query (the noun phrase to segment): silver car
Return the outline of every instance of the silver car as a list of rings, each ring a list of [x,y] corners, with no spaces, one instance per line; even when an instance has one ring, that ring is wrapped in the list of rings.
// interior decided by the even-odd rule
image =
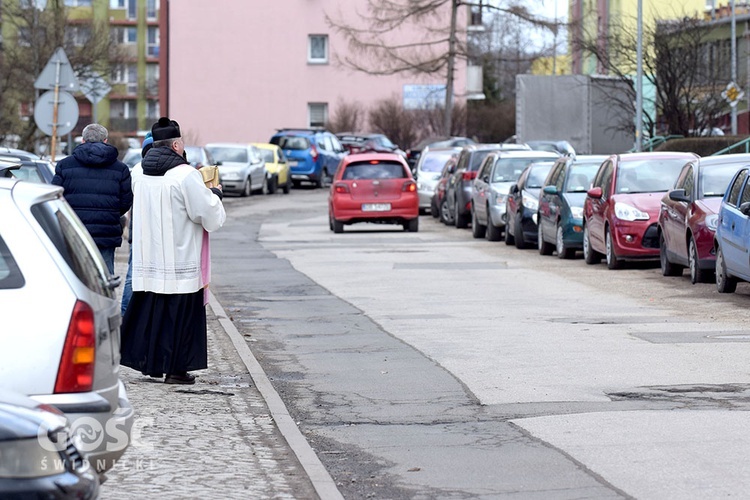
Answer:
[[[212,143],[204,146],[219,166],[219,172],[224,193],[233,193],[243,196],[248,196],[255,192],[264,192],[267,188],[265,170],[265,163],[258,148],[250,144],[238,143]]]
[[[555,153],[539,151],[496,151],[487,155],[480,166],[472,186],[471,199],[472,233],[475,238],[485,237],[491,241],[499,241],[502,237],[507,220],[506,215],[506,201],[511,186],[516,182],[526,166],[532,163],[554,161],[560,156]]]
[[[431,209],[433,196],[444,166],[453,156],[457,157],[461,150],[461,147],[439,147],[431,148],[427,146],[423,149],[415,167],[414,172],[417,182],[417,187],[419,199],[419,209],[420,213],[425,213],[427,209]]]
[[[70,419],[72,430],[82,437],[82,449],[99,473],[111,468],[129,444],[134,412],[119,376],[120,324],[120,307],[114,291],[120,280],[111,276],[91,236],[63,197],[61,187],[21,181],[9,178],[0,178],[0,316],[0,335],[3,347],[0,351],[0,387],[24,394],[39,402],[57,407]]]

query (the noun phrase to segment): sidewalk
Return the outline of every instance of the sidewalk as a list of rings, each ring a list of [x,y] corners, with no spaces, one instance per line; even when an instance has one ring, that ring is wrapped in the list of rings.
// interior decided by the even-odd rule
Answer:
[[[284,420],[285,409],[272,411],[257,386],[268,381],[246,358],[252,354],[213,296],[211,307],[207,307],[208,325],[208,369],[195,373],[198,377],[195,386],[167,385],[121,366],[121,377],[126,386],[131,403],[137,411],[130,446],[117,465],[107,473],[107,479],[102,488],[101,499],[140,498],[284,498],[307,499],[334,497],[338,493],[327,475],[311,474],[308,465],[303,466],[298,457],[315,456],[307,443],[287,430],[282,434],[275,420]],[[126,264],[119,252],[115,270],[124,280]],[[259,385],[250,374],[249,367],[253,370]]]

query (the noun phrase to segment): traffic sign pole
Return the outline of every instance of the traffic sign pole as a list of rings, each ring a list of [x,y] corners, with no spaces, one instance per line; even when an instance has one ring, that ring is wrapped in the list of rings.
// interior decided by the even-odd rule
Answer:
[[[56,64],[57,65],[56,72],[56,78],[54,91],[53,114],[52,132],[51,143],[50,150],[51,148],[51,159],[54,163],[56,156],[56,148],[57,126],[58,119],[59,97],[59,84],[60,66],[61,64],[59,59]]]

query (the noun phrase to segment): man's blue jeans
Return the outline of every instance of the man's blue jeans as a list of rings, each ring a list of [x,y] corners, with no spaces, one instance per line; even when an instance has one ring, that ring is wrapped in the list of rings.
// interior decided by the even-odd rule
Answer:
[[[100,252],[103,257],[108,269],[110,274],[114,276],[114,264],[115,250],[114,246],[109,248],[99,248]]]
[[[127,310],[128,304],[132,296],[132,248],[129,252],[128,265],[123,291],[122,297],[121,308],[121,315],[125,316],[124,315],[126,310]]]

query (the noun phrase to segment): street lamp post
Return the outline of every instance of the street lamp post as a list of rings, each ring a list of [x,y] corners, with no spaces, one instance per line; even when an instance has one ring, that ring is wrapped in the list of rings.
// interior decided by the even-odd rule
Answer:
[[[638,0],[637,7],[637,62],[636,85],[636,116],[635,151],[638,152],[642,151],[643,114],[643,90],[642,86],[643,80],[643,65],[642,42],[643,35],[642,24],[642,0]]]
[[[735,4],[735,0],[731,0],[731,82],[736,84],[737,76],[737,65],[736,42],[736,25]],[[738,131],[737,116],[737,108],[736,103],[731,106],[731,131],[732,135],[736,136]]]

